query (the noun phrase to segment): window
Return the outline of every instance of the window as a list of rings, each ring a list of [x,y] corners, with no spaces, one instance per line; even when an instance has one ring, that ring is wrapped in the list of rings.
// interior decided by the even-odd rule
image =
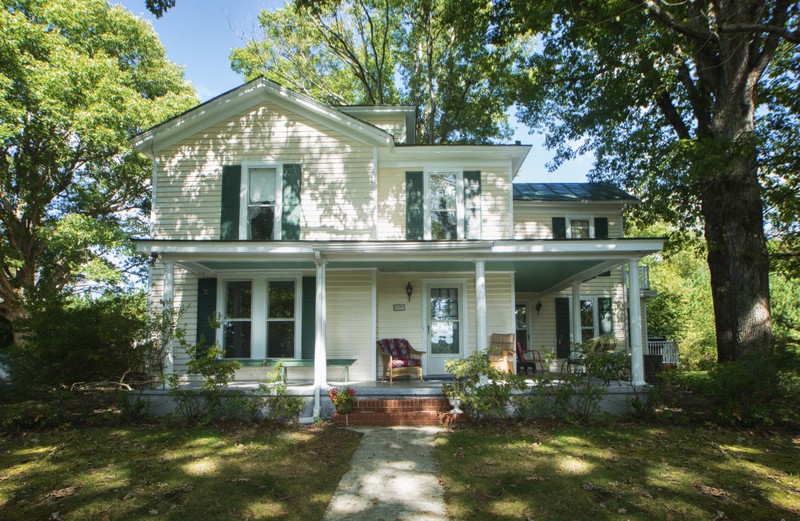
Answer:
[[[426,230],[426,238],[433,240],[451,240],[460,238],[463,234],[463,229],[459,230],[459,221],[458,216],[459,200],[457,187],[460,175],[456,173],[449,173],[431,172],[428,176],[428,192],[427,203],[429,216],[427,220],[429,225]]]
[[[593,231],[590,225],[590,218],[568,218],[567,237],[573,239],[590,239],[593,235]]]
[[[222,183],[220,213],[220,239],[229,241],[238,240],[300,240],[301,232],[301,196],[302,172],[300,164],[267,165],[261,164],[252,165],[223,165],[221,179]]]
[[[613,334],[613,313],[612,302],[610,298],[596,297],[582,297],[580,303],[580,315],[581,337],[580,342],[584,343],[591,339],[604,335]]]
[[[273,358],[294,357],[295,351],[295,281],[269,281],[267,296],[267,356]]]
[[[607,217],[599,217],[579,216],[561,217],[552,217],[552,228],[553,238],[558,240],[567,239],[607,239],[609,236],[608,232],[609,226]]]
[[[276,214],[277,200],[276,195],[277,191],[276,182],[278,176],[275,168],[250,168],[249,173],[247,215],[247,239],[268,240],[280,235],[276,230]]]
[[[251,354],[251,341],[252,323],[251,319],[252,303],[252,283],[248,281],[227,281],[225,295],[225,320],[223,326],[223,346],[226,358],[249,358]]]
[[[281,191],[282,186],[281,177],[276,167],[259,167],[246,168],[242,181],[247,203],[241,210],[243,214],[240,227],[240,237],[253,240],[270,240],[281,237],[281,206],[278,195]]]
[[[440,170],[436,171],[406,171],[406,239],[411,240],[447,240],[480,239],[481,235],[481,171]]]
[[[290,358],[299,357],[301,352],[301,330],[300,317],[301,313],[300,276],[285,277],[272,275],[266,275],[247,281],[238,281],[230,280],[222,282],[223,297],[218,302],[222,305],[224,320],[223,324],[222,341],[225,358]]]

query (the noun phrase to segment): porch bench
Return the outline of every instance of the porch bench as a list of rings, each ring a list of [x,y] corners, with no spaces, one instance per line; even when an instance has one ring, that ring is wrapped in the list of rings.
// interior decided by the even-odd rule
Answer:
[[[314,359],[282,358],[273,358],[255,359],[249,358],[245,359],[239,358],[226,358],[225,361],[238,361],[242,367],[268,367],[277,365],[278,363],[282,363],[282,382],[287,383],[287,367],[314,367]],[[326,359],[326,366],[342,367],[344,372],[344,383],[349,382],[349,367],[355,363],[358,359]]]

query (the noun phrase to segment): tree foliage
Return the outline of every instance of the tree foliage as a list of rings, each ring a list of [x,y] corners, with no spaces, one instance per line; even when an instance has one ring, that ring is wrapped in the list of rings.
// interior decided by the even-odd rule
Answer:
[[[129,136],[191,106],[197,101],[191,87],[182,79],[182,71],[166,59],[165,53],[151,26],[118,6],[111,7],[105,0],[2,0],[0,54],[0,236],[0,316],[12,322],[25,314],[25,306],[53,298],[93,282],[113,283],[122,281],[120,256],[132,251],[128,242],[132,233],[142,232],[149,209],[150,162],[127,143]]]
[[[512,39],[508,44],[496,45],[489,41],[492,23],[491,2],[474,0],[458,3],[450,1],[370,0],[335,0],[320,2],[298,0],[275,12],[263,11],[259,18],[261,35],[250,38],[243,47],[232,50],[231,57],[233,68],[249,79],[261,75],[328,104],[404,104],[418,106],[419,116],[417,131],[418,142],[431,144],[448,143],[482,143],[511,136],[506,111],[512,101],[506,94],[512,66],[524,54],[526,38]]]
[[[546,144],[556,148],[556,164],[579,153],[594,151],[597,159],[591,178],[616,182],[636,194],[645,202],[636,218],[647,224],[663,218],[679,230],[702,230],[706,241],[715,313],[718,356],[722,360],[734,360],[746,351],[769,351],[771,347],[771,322],[769,304],[769,261],[762,217],[766,201],[781,224],[796,222],[796,204],[778,204],[777,190],[762,198],[762,189],[797,186],[797,170],[785,168],[784,151],[791,155],[790,137],[796,132],[797,50],[800,34],[790,29],[798,23],[798,5],[778,0],[762,2],[648,2],[589,0],[543,4],[500,2],[496,11],[508,22],[498,23],[499,33],[547,29],[536,52],[521,67],[519,90],[522,121],[550,132]],[[772,116],[786,125],[780,132],[762,127]],[[778,145],[777,134],[783,136],[785,146]],[[772,91],[766,98],[759,89]]]

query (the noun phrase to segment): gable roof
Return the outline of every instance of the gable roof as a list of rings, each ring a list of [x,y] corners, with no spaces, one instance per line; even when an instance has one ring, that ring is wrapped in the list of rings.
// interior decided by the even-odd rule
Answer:
[[[266,101],[271,102],[364,143],[379,146],[393,146],[393,138],[389,133],[356,117],[339,110],[326,106],[306,96],[297,93],[263,77],[258,77],[240,86],[211,99],[132,137],[130,141],[137,150],[151,157],[158,151],[224,120]]]
[[[574,202],[607,202],[633,204],[641,203],[637,198],[609,183],[513,183],[513,201]]]

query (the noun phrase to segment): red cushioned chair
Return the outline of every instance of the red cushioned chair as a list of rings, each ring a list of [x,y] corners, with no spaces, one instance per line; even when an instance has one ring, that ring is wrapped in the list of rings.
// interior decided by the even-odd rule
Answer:
[[[424,381],[422,374],[422,362],[421,357],[425,352],[414,349],[406,339],[382,339],[377,341],[377,345],[383,357],[384,375],[389,378],[391,384],[395,376],[408,376],[419,375],[420,381]]]

